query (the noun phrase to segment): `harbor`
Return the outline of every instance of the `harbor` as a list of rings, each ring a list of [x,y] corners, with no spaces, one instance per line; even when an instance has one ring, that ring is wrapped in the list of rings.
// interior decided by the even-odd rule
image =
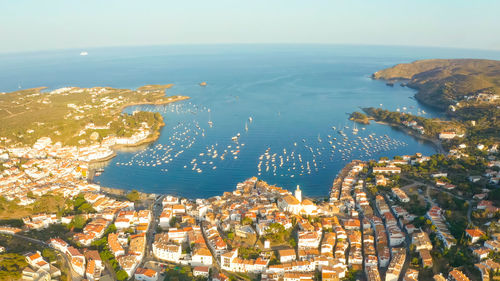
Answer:
[[[218,119],[219,113],[216,108],[211,108],[191,100],[167,105],[143,105],[130,108],[130,110],[148,110],[161,113],[165,120],[165,125],[158,140],[139,149],[126,151],[118,154],[125,157],[118,157],[109,162],[108,166],[97,171],[94,181],[101,184],[106,183],[108,170],[120,169],[135,173],[139,171],[149,171],[159,178],[177,178],[182,174],[184,179],[209,178],[217,178],[231,173],[231,176],[244,175],[256,175],[269,181],[279,183],[291,181],[307,182],[314,177],[330,174],[353,159],[369,160],[390,153],[396,154],[407,149],[412,150],[409,146],[417,140],[406,137],[402,138],[393,136],[395,131],[388,126],[376,124],[368,125],[360,125],[348,120],[328,124],[316,131],[310,131],[304,136],[299,135],[277,142],[266,143],[258,141],[263,132],[262,126],[267,126],[252,116],[239,116],[239,127],[235,120],[229,129],[226,121]],[[280,113],[273,118],[282,119]],[[159,188],[153,192],[163,192]]]

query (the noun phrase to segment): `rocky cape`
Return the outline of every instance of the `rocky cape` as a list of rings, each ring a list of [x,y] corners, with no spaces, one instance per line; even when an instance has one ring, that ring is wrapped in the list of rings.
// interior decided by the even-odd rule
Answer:
[[[428,60],[420,60],[409,63],[398,64],[389,68],[375,72],[372,76],[373,79],[385,80],[390,84],[400,81],[402,86],[407,86],[417,90],[416,99],[425,104],[445,111],[449,106],[454,104],[466,96],[484,92],[500,95],[500,61],[494,60],[472,59],[430,59]]]

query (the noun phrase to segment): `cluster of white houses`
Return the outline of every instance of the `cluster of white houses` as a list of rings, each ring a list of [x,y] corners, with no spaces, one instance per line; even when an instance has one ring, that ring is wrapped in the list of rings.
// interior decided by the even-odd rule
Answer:
[[[161,213],[156,221],[151,210],[136,210],[133,202],[117,200],[100,192],[100,186],[84,183],[86,167],[83,162],[42,158],[21,163],[17,158],[7,159],[9,177],[25,172],[15,179],[28,179],[21,186],[18,181],[6,181],[4,175],[0,180],[0,187],[7,198],[29,198],[28,191],[37,194],[57,193],[71,199],[80,194],[98,213],[83,215],[87,222],[82,230],[74,235],[73,242],[81,246],[80,250],[57,238],[51,239],[50,245],[68,256],[74,271],[89,280],[98,280],[104,268],[98,253],[86,250],[93,242],[106,236],[108,249],[115,257],[121,269],[138,280],[157,280],[158,275],[140,266],[146,254],[147,237],[154,229],[156,234],[151,244],[151,257],[158,261],[192,266],[194,276],[207,276],[216,263],[223,271],[259,274],[262,280],[312,280],[318,270],[325,281],[338,280],[345,277],[350,268],[363,270],[368,280],[418,280],[418,271],[403,267],[408,253],[404,245],[405,239],[414,244],[424,267],[432,267],[432,244],[427,234],[418,230],[410,223],[415,217],[402,207],[411,200],[404,191],[398,188],[392,188],[392,194],[369,196],[366,191],[367,183],[358,175],[363,171],[378,175],[375,184],[382,178],[401,173],[401,166],[428,161],[429,157],[414,155],[391,160],[382,159],[370,171],[366,162],[355,161],[346,166],[334,181],[327,201],[314,201],[303,197],[300,186],[293,192],[251,178],[237,185],[235,190],[213,198],[191,200],[170,196],[163,196]],[[455,239],[448,231],[441,208],[433,206],[426,215],[436,228],[436,233],[447,248],[455,244]],[[39,214],[24,218],[27,229],[42,229],[57,223],[71,223],[75,216],[59,217],[53,214]],[[256,241],[258,237],[265,237],[257,257],[244,258],[235,242],[242,240]],[[474,250],[475,255],[485,258],[485,253],[500,250],[500,244],[495,237]],[[275,241],[269,233],[282,230],[295,236],[286,238],[297,242]],[[480,270],[496,268],[494,263],[485,259],[476,267]],[[482,234],[476,230],[467,230],[474,244]],[[51,144],[47,139],[36,143],[36,149],[42,150]],[[213,280],[229,280],[224,273],[212,274]],[[476,208],[497,208],[483,200]],[[50,169],[58,169],[60,178],[49,174]],[[21,230],[5,228],[1,231],[15,233]],[[113,223],[116,231],[107,231]],[[271,262],[274,254],[279,262]],[[36,273],[39,269],[32,266],[32,271]]]

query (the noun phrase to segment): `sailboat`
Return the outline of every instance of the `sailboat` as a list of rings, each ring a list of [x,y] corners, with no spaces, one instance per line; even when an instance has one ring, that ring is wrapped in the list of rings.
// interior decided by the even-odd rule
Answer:
[[[246,121],[245,124],[245,131],[248,131],[248,125]]]
[[[209,118],[208,124],[211,129],[213,126],[213,122],[211,120],[211,110],[209,109],[208,108]]]
[[[353,134],[357,134],[359,130],[356,128],[356,123],[354,123],[353,130]]]
[[[240,138],[240,133],[237,133],[237,135],[232,137],[231,139],[236,142],[237,141],[238,141],[239,136]]]

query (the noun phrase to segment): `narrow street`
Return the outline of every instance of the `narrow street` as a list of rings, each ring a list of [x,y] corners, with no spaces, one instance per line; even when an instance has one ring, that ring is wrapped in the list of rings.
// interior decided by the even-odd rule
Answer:
[[[149,206],[149,210],[151,210],[152,216],[151,222],[148,229],[146,233],[146,241],[145,254],[143,259],[139,267],[143,267],[144,264],[150,261],[154,261],[154,257],[152,253],[152,245],[154,240],[154,236],[156,232],[157,222],[162,212],[162,207],[161,203],[164,197],[163,195],[156,198],[153,202],[151,206]]]

